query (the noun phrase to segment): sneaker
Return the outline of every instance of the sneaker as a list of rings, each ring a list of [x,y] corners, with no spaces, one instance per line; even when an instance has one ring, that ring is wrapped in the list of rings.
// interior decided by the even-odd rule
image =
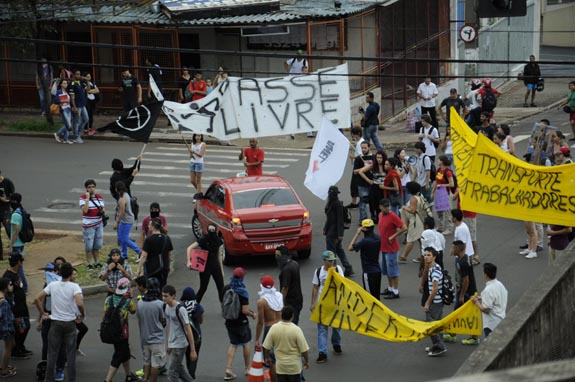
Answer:
[[[530,253],[531,251],[530,252],[529,248],[527,248],[519,252],[520,255],[526,255]]]
[[[56,132],[55,134],[54,132],[54,136],[55,140],[59,143],[62,143],[62,141]]]
[[[141,378],[136,375],[132,372],[127,376],[126,375],[125,382],[132,382],[141,381]]]
[[[81,137],[79,137],[73,140],[75,141],[72,141],[76,144],[82,144],[84,143]]]
[[[89,264],[85,267],[89,270],[95,269],[93,268],[95,267],[91,264]]]
[[[93,129],[89,129],[88,131],[88,135],[91,136],[95,135],[96,133],[97,132]]]
[[[528,248],[528,244],[525,244],[518,247],[521,249],[527,249]]]
[[[384,299],[396,299],[400,298],[400,296],[398,292],[397,294],[392,292],[389,294],[384,296]]]
[[[86,355],[81,349],[77,349],[77,355],[84,357],[86,357]]]
[[[161,375],[166,375],[167,373],[167,369],[166,365],[162,365],[158,370],[158,374]]]
[[[139,377],[142,377],[144,374],[144,370],[142,369],[138,370],[134,373]]]
[[[64,381],[64,371],[62,370],[58,371],[57,370],[54,378],[54,381],[59,382]]]
[[[436,357],[446,352],[448,350],[445,348],[441,349],[435,349],[430,351],[427,355],[430,357]]]
[[[358,204],[354,203],[349,203],[349,204],[345,206],[345,207],[349,209],[353,209],[358,208]]]
[[[73,142],[68,140],[67,141],[63,141],[64,144],[73,144]]]
[[[15,359],[20,359],[25,360],[23,359],[28,359],[32,356],[29,354],[27,354],[23,352],[12,352],[11,357]]]
[[[327,357],[326,353],[320,352],[318,357],[316,361],[316,363],[325,363],[327,361]]]
[[[531,102],[530,107],[536,107],[538,106],[534,103],[532,103]]]
[[[416,263],[420,263],[421,261],[420,257],[418,257],[411,260],[413,261],[411,262]]]
[[[456,341],[456,335],[448,334],[450,333],[444,333],[443,336],[443,340],[446,342],[451,343],[455,343]]]
[[[386,288],[384,292],[381,293],[381,295],[385,296],[391,294],[392,294],[392,290],[391,292],[390,290]]]
[[[407,263],[407,259],[399,257],[398,259],[398,263],[401,264],[405,264]]]
[[[543,249],[543,247],[539,245],[537,245],[536,250],[536,252],[541,252]]]
[[[530,259],[537,258],[538,256],[536,252],[529,252],[525,257],[526,259]]]
[[[473,337],[466,339],[461,341],[462,344],[467,345],[478,345],[480,343],[480,339],[478,338],[471,338]]]
[[[340,345],[333,345],[333,349],[335,354],[337,355],[341,355],[342,354],[342,350]]]

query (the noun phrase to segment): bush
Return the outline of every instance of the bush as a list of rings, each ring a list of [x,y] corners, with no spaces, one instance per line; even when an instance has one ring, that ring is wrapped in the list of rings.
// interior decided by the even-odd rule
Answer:
[[[54,131],[54,127],[49,124],[45,119],[40,120],[25,120],[17,121],[10,123],[6,123],[8,130],[13,131],[36,132],[49,132]]]

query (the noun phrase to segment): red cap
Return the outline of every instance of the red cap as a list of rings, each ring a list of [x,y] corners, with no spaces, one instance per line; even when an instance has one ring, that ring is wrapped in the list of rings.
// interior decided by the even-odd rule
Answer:
[[[274,279],[270,276],[266,276],[268,275],[261,277],[261,285],[266,288],[272,288],[274,285]]]
[[[566,147],[562,147],[561,146],[560,151],[563,155],[568,156],[570,155],[570,148]]]
[[[234,269],[232,275],[233,273],[233,277],[238,278],[243,278],[245,276],[245,272],[243,268],[239,267],[238,267]]]

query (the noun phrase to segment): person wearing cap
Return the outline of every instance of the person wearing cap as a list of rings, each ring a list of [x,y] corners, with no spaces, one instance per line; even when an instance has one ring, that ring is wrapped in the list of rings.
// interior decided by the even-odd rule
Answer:
[[[15,192],[10,195],[9,202],[13,212],[12,212],[10,220],[10,235],[8,235],[10,239],[8,247],[12,253],[17,253],[22,254],[22,258],[26,257],[24,251],[25,243],[21,240],[19,235],[23,222],[23,216],[24,210],[22,206],[22,195]],[[28,293],[28,284],[22,263],[18,270],[23,286],[25,293]]]
[[[559,155],[556,155],[556,163],[557,165],[562,164],[566,164],[573,163],[570,156],[570,148],[566,147],[561,147],[559,151]]]
[[[361,223],[361,227],[358,228],[348,247],[348,251],[360,251],[360,256],[363,274],[362,281],[364,289],[377,299],[379,300],[381,287],[381,268],[379,263],[380,241],[380,236],[374,233],[374,223],[372,219],[364,219]],[[364,239],[357,241],[362,232],[364,235]]]
[[[238,347],[243,348],[244,365],[246,376],[249,371],[251,358],[250,346],[249,345],[252,338],[250,326],[247,317],[254,319],[257,317],[256,313],[249,309],[249,294],[243,282],[245,272],[243,268],[238,267],[233,270],[230,283],[224,287],[223,294],[225,294],[228,289],[232,289],[238,296],[241,308],[237,319],[231,320],[225,320],[225,324],[230,342],[227,354],[226,367],[224,380],[232,380],[238,377],[233,373],[232,366],[236,351]]]
[[[478,91],[476,96],[481,102],[481,112],[488,112],[490,117],[493,115],[493,110],[492,105],[486,105],[485,98],[491,95],[488,93],[492,92],[496,99],[503,93],[492,86],[492,78],[484,78],[482,82],[482,87]]]
[[[136,310],[138,321],[143,358],[144,370],[143,380],[151,382],[157,382],[159,368],[166,364],[166,359],[164,329],[166,322],[163,309],[163,305],[161,291],[159,282],[157,278],[151,277],[146,282],[146,292],[143,297],[138,301]]]
[[[390,201],[387,199],[382,199],[379,205],[380,211],[378,219],[378,231],[380,236],[381,244],[379,250],[381,253],[382,275],[387,276],[388,282],[388,286],[382,294],[385,299],[396,299],[400,297],[398,288],[399,282],[399,273],[398,259],[399,245],[397,237],[408,230],[407,225],[394,213],[390,209]]]
[[[454,107],[457,113],[461,116],[467,114],[467,109],[465,103],[462,99],[458,94],[457,89],[451,87],[450,91],[450,95],[442,100],[441,104],[438,108],[438,112],[441,116],[444,121],[446,121],[446,126],[451,126],[450,121],[450,111],[451,107]],[[445,108],[445,110],[442,109]]]
[[[308,63],[306,58],[304,58],[303,53],[301,49],[297,51],[297,56],[287,60],[284,64],[284,68],[290,75],[294,75],[303,74],[303,67],[308,67]]]
[[[265,275],[260,279],[260,290],[257,294],[261,297],[257,301],[257,307],[258,311],[257,316],[255,343],[255,347],[260,347],[263,341],[265,341],[267,335],[272,325],[273,325],[281,320],[281,311],[283,307],[283,295],[274,288],[274,279],[270,276]],[[271,380],[276,382],[275,369],[275,358],[272,351],[270,357],[273,362],[269,365],[270,369]],[[263,332],[262,342],[260,342],[260,338],[262,335]],[[268,356],[267,351],[264,356],[264,358]]]
[[[436,84],[432,82],[430,76],[426,76],[423,82],[419,84],[417,91],[417,96],[421,101],[420,108],[421,106],[421,115],[429,114],[431,118],[431,122],[433,126],[438,126],[437,122],[436,113],[436,103],[435,98],[439,95],[438,90]]]
[[[328,272],[330,268],[335,268],[338,273],[344,278],[344,273],[342,267],[336,264],[337,256],[333,251],[327,250],[322,253],[323,265],[315,270],[312,281],[313,286],[311,299],[310,310],[313,313],[317,305],[318,299],[321,294],[328,276]],[[316,363],[323,363],[327,361],[327,349],[328,333],[329,327],[319,323],[317,324],[318,332],[317,338],[318,342],[318,358],[316,359]],[[337,328],[332,328],[332,332],[331,341],[335,355],[342,355],[341,340],[341,329]]]
[[[167,220],[165,216],[161,214],[161,210],[159,202],[151,202],[149,209],[149,215],[144,217],[142,223],[141,227],[140,242],[140,248],[143,248],[145,239],[149,237],[152,233],[150,227],[150,223],[151,219],[155,218],[159,218],[162,223],[162,228],[161,230],[163,234],[168,234],[168,225]]]
[[[202,340],[201,333],[201,325],[204,319],[204,308],[200,303],[194,290],[192,287],[188,286],[182,292],[180,300],[185,307],[187,311],[194,338],[194,347],[198,358]],[[186,365],[191,378],[196,379],[196,371],[198,359],[191,361],[190,356],[191,348],[188,346],[186,354]]]
[[[126,68],[121,72],[122,82],[118,90],[122,95],[122,104],[124,112],[128,112],[136,107],[142,103],[142,88],[137,78],[132,75],[129,68]]]
[[[128,324],[128,314],[136,314],[136,306],[131,297],[130,288],[130,280],[126,278],[122,278],[118,281],[114,294],[107,297],[104,304],[104,316],[108,309],[119,309],[122,320],[122,324],[127,328]],[[106,377],[105,382],[111,382],[116,374],[121,365],[123,367],[126,375],[125,382],[133,382],[141,380],[131,371],[130,364],[131,354],[129,344],[129,333],[127,330],[125,338],[121,338],[120,342],[114,343],[114,351],[110,365]]]
[[[281,311],[281,321],[273,325],[270,329],[263,344],[264,349],[270,354],[270,349],[274,351],[276,359],[277,382],[298,382],[303,379],[302,376],[303,369],[309,369],[309,347],[302,331],[298,326],[293,323],[294,309],[290,306],[285,306]],[[269,355],[266,360],[268,364],[272,361]],[[305,360],[302,369],[302,358]]]
[[[47,339],[48,350],[45,382],[54,382],[56,377],[61,377],[62,370],[57,370],[59,353],[63,345],[66,352],[66,377],[68,382],[76,382],[77,323],[85,318],[83,295],[80,286],[71,280],[74,270],[71,263],[63,263],[60,269],[62,279],[48,284],[38,295],[34,301],[42,320],[50,320],[50,326]],[[44,309],[47,296],[51,296],[51,312],[49,313]]]
[[[13,292],[13,303],[12,308],[15,319],[15,322],[19,323],[16,328],[15,339],[15,343],[12,349],[12,358],[28,359],[33,353],[26,348],[24,343],[30,328],[30,316],[26,300],[26,293],[20,271],[23,265],[24,257],[19,252],[14,252],[9,256],[8,267],[2,277],[10,279],[14,287]]]
[[[118,281],[122,278],[127,278],[128,280],[132,280],[133,274],[127,259],[122,259],[121,252],[118,248],[113,248],[110,252],[105,267],[102,269],[99,277],[102,281],[106,281],[109,296],[114,294],[117,287]]]
[[[334,185],[329,187],[328,192],[328,200],[324,210],[326,215],[326,221],[323,229],[323,233],[326,238],[326,248],[328,251],[332,251],[338,255],[345,270],[345,276],[349,277],[354,275],[353,268],[347,257],[342,245],[344,233],[343,210],[343,202],[338,198],[339,190],[337,186]]]
[[[82,213],[82,226],[84,247],[86,258],[87,269],[101,268],[99,260],[99,252],[103,245],[103,219],[105,215],[105,207],[102,195],[96,192],[96,183],[94,179],[87,179],[84,184],[86,192],[80,196],[79,203]]]
[[[278,277],[280,286],[280,291],[283,297],[284,306],[290,305],[294,310],[292,322],[298,326],[300,313],[303,307],[303,295],[301,285],[301,281],[300,268],[298,262],[293,259],[289,254],[288,248],[284,245],[276,247],[275,254],[278,265],[280,269],[280,273]]]

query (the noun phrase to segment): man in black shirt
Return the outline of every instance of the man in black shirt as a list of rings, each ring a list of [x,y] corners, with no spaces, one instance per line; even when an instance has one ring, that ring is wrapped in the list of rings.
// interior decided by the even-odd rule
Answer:
[[[289,256],[288,249],[284,244],[276,248],[275,253],[277,262],[280,269],[279,279],[280,285],[280,292],[283,294],[284,306],[291,306],[294,310],[294,316],[292,321],[297,325],[299,322],[299,315],[303,306],[303,296],[301,286],[301,282],[300,271],[298,262],[294,260]]]
[[[450,96],[445,98],[441,103],[438,109],[438,113],[442,116],[442,119],[446,121],[446,125],[450,127],[450,108],[454,107],[457,113],[461,116],[465,114],[467,109],[463,100],[459,97],[457,93],[457,89],[451,87],[450,92]],[[442,111],[443,107],[445,107],[445,112]]]
[[[159,218],[153,218],[150,222],[150,227],[152,232],[150,236],[145,239],[141,253],[137,273],[137,277],[143,274],[147,277],[157,277],[162,288],[167,284],[167,280],[170,269],[171,253],[173,246],[170,237],[161,233],[162,223]]]
[[[475,127],[474,130],[476,133],[480,134],[480,133],[486,136],[491,140],[492,140],[496,130],[496,127],[491,123],[490,118],[490,113],[488,112],[482,112],[480,115],[480,125]]]
[[[10,236],[10,221],[11,215],[10,198],[11,194],[15,192],[15,187],[11,180],[1,175],[1,170],[0,173],[0,224],[4,226],[7,238],[11,237]],[[3,260],[3,247],[2,240],[0,234],[0,261]]]
[[[128,194],[131,196],[130,186],[135,177],[140,169],[142,156],[141,155],[136,158],[136,161],[133,166],[127,169],[124,168],[123,163],[120,159],[113,159],[111,166],[114,171],[110,178],[110,190],[111,194],[117,202],[119,196],[116,190],[116,182],[121,181],[126,185]]]
[[[539,65],[535,61],[535,56],[531,55],[529,58],[530,62],[526,64],[523,70],[523,79],[524,83],[527,88],[527,93],[526,91],[523,107],[528,107],[527,101],[531,92],[531,102],[530,106],[535,107],[534,101],[539,80],[541,73]]]
[[[118,89],[122,94],[122,103],[124,111],[127,112],[135,108],[142,103],[142,88],[139,82],[136,77],[131,74],[129,69],[125,69],[122,73],[122,81],[121,85]]]
[[[343,204],[339,198],[338,199],[339,190],[337,186],[330,186],[328,190],[328,201],[325,208],[326,220],[323,230],[324,235],[326,236],[326,249],[337,254],[345,270],[344,275],[347,277],[354,275],[353,269],[342,246],[342,242],[344,234],[343,209]]]
[[[200,303],[207,289],[211,277],[213,278],[217,288],[219,301],[222,302],[223,290],[224,285],[223,280],[222,258],[220,254],[220,249],[223,243],[222,239],[218,236],[215,224],[210,223],[207,228],[207,234],[202,236],[198,241],[190,246],[192,248],[200,248],[207,251],[208,255],[204,271],[200,272],[200,286],[196,296],[197,302]]]
[[[26,348],[24,344],[30,328],[30,316],[26,300],[26,295],[22,280],[19,274],[19,270],[23,263],[24,259],[22,255],[18,253],[12,253],[9,258],[9,267],[2,276],[8,279],[12,282],[13,288],[13,305],[12,309],[14,316],[14,320],[16,328],[14,336],[14,346],[12,349],[12,358],[28,359],[33,353]]]

